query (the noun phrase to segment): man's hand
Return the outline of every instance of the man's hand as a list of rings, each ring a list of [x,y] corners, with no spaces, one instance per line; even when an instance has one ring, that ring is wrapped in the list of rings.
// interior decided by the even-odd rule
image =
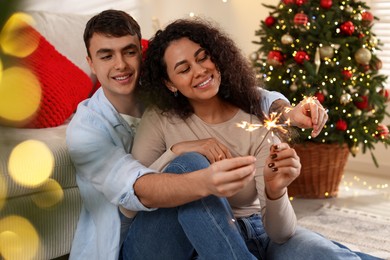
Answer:
[[[187,152],[197,152],[203,155],[208,159],[211,164],[218,161],[225,159],[232,158],[232,156],[228,148],[224,145],[214,138],[210,138],[206,139],[181,142],[173,145],[171,149],[174,154],[180,155]]]
[[[207,171],[202,173],[206,190],[206,196],[211,194],[220,197],[231,197],[245,187],[249,182],[253,180],[256,171],[255,164],[255,157],[251,156],[247,156],[245,157],[238,157],[230,159],[223,160],[215,163],[211,165],[206,169],[201,171]]]
[[[319,101],[314,99],[314,102],[305,102],[305,100],[302,101],[290,111],[286,115],[286,117],[290,118],[291,124],[298,127],[303,128],[314,128],[311,135],[314,139],[322,130],[325,124],[328,119],[328,115],[327,112],[320,103]]]
[[[307,102],[304,100],[300,102],[297,106],[293,107],[286,112],[286,108],[290,108],[290,104],[284,100],[280,99],[273,102],[270,108],[269,113],[273,112],[282,113],[281,119],[284,120],[290,119],[291,125],[296,126],[302,128],[312,128],[313,130],[311,135],[314,137],[318,136],[325,124],[328,119],[328,115],[326,111],[317,99],[313,99],[313,102]]]

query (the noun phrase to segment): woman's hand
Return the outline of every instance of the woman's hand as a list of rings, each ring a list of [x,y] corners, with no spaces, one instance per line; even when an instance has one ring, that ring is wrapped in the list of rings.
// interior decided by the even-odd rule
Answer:
[[[210,138],[206,139],[181,142],[173,145],[171,149],[174,154],[180,155],[187,152],[197,152],[203,155],[208,159],[211,164],[218,161],[225,159],[232,158],[232,156],[228,148],[224,145],[214,138]]]
[[[300,160],[294,149],[290,148],[290,146],[286,143],[280,143],[271,147],[270,151],[270,155],[267,157],[266,162],[264,169],[264,177],[266,193],[269,199],[277,199],[281,197],[287,190],[287,186],[299,176],[301,168]]]

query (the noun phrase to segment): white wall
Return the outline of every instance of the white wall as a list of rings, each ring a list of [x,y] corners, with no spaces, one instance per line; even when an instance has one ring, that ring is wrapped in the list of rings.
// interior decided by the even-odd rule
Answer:
[[[255,31],[259,29],[260,21],[264,19],[268,14],[269,10],[262,6],[262,3],[275,5],[276,1],[268,0],[227,0],[226,3],[221,0],[95,0],[91,1],[69,0],[56,1],[54,0],[26,0],[25,5],[25,10],[46,10],[54,12],[67,12],[85,14],[91,14],[96,13],[108,8],[122,9],[130,13],[140,24],[142,28],[144,38],[149,38],[155,33],[157,23],[162,27],[171,21],[178,18],[188,17],[192,13],[212,19],[218,22],[225,31],[227,31],[247,56],[259,47],[251,42],[256,39],[255,35]],[[376,168],[373,163],[369,153],[364,154],[360,153],[355,157],[350,156],[347,166],[348,170],[360,171],[372,174],[377,174],[388,175],[390,172],[390,149],[385,149],[383,145],[378,145],[374,152],[381,167]],[[390,119],[386,119],[386,124],[390,124]],[[387,111],[390,113],[390,103]]]
[[[156,18],[162,27],[171,21],[180,18],[188,17],[191,12],[217,21],[225,31],[229,33],[243,51],[248,55],[259,47],[250,42],[256,39],[255,35],[255,30],[259,29],[260,20],[264,19],[269,12],[260,4],[263,2],[274,3],[270,0],[263,1],[257,0],[227,0],[226,3],[221,0],[95,0],[91,1],[69,0],[55,1],[57,0],[24,0],[24,10],[45,10],[53,12],[58,12],[88,14],[93,14],[109,8],[120,9],[127,11],[140,23],[144,37],[149,38],[153,35],[156,29],[155,24]]]

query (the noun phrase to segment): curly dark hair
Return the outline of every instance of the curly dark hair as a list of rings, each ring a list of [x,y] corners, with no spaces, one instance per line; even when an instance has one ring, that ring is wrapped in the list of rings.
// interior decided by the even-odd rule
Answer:
[[[177,115],[183,119],[188,117],[193,114],[193,109],[187,98],[178,92],[177,98],[170,92],[163,81],[169,80],[164,55],[167,48],[173,41],[183,38],[187,38],[198,44],[208,52],[212,60],[221,74],[221,83],[218,94],[223,99],[248,113],[254,114],[262,120],[264,119],[260,104],[260,94],[255,74],[249,62],[244,56],[231,38],[210,21],[198,18],[194,19],[179,19],[170,24],[163,30],[159,30],[151,40],[150,40],[143,65],[141,77],[141,85],[139,89],[139,93],[147,106],[155,106],[161,110],[165,114]]]

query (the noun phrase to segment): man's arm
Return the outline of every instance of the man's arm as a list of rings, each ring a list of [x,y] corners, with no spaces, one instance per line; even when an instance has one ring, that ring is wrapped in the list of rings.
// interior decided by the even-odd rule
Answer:
[[[148,174],[138,178],[134,185],[135,193],[143,205],[153,208],[160,207],[173,207],[181,205],[200,199],[209,195],[213,195],[221,197],[229,197],[233,195],[243,188],[249,182],[253,179],[255,171],[255,158],[252,156],[246,156],[223,160],[215,163],[205,169],[184,174],[172,174],[166,173]]]
[[[317,99],[309,103],[302,101],[296,106],[292,107],[286,98],[280,93],[259,88],[260,91],[263,98],[262,101],[262,107],[264,111],[268,111],[270,113],[274,112],[282,114],[281,121],[285,121],[289,118],[291,125],[296,126],[302,128],[313,128],[312,137],[316,137],[320,133],[326,122],[328,118],[327,112],[323,107]],[[286,108],[291,108],[287,110]]]

